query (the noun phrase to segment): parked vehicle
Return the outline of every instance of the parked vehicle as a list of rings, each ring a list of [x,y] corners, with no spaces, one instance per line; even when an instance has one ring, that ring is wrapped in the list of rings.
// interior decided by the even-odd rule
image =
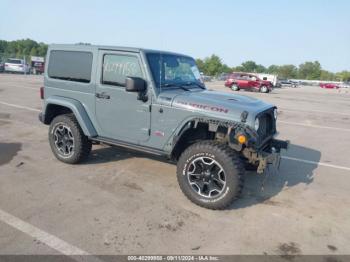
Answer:
[[[223,74],[220,74],[217,78],[218,81],[226,81],[230,74],[226,73],[221,73]]]
[[[211,209],[223,209],[232,203],[239,195],[242,190],[245,170],[243,165],[248,164],[255,166],[257,172],[262,173],[269,164],[278,166],[280,159],[280,151],[287,148],[289,142],[273,139],[276,134],[277,110],[275,106],[256,99],[239,95],[207,90],[201,81],[200,73],[193,58],[180,54],[136,48],[77,45],[51,45],[48,49],[44,82],[40,94],[44,101],[43,110],[39,117],[40,121],[49,126],[48,138],[53,153],[58,160],[71,164],[80,162],[87,158],[94,142],[124,147],[156,155],[160,155],[177,163],[177,177],[181,190],[190,200],[199,205]]]
[[[45,64],[44,63],[44,58],[42,57],[31,56],[31,73],[34,74],[42,74],[44,71]]]
[[[350,81],[346,81],[348,82],[343,82],[343,87],[346,88],[350,88]]]
[[[263,93],[267,93],[272,91],[273,87],[272,83],[270,81],[262,80],[257,76],[255,74],[247,73],[232,73],[227,79],[225,83],[225,86],[230,88],[234,91],[238,91],[242,89],[253,91],[258,91]]]
[[[211,76],[204,75],[204,73],[200,72],[201,78],[203,82],[209,82],[213,79],[212,78]]]
[[[318,85],[322,88],[331,89],[337,89],[341,87],[337,84],[333,83],[321,83]]]
[[[298,83],[294,81],[287,79],[280,79],[279,82],[282,87],[294,87],[292,88],[298,87]]]
[[[23,59],[9,58],[5,63],[4,67],[4,71],[6,72],[15,73],[29,73],[30,69],[28,63],[27,65]]]
[[[269,74],[260,73],[255,75],[257,76],[264,81],[268,81],[274,86],[272,87],[276,87],[278,84],[278,79],[277,75]]]

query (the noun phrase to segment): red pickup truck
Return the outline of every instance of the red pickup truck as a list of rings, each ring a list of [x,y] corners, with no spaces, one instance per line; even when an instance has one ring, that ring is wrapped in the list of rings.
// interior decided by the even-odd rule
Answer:
[[[228,77],[225,83],[225,86],[230,88],[234,91],[237,91],[241,89],[244,89],[252,91],[256,91],[264,93],[268,93],[268,92],[272,91],[273,87],[272,83],[270,81],[262,80],[257,76],[253,74],[247,73],[233,73],[228,76]]]

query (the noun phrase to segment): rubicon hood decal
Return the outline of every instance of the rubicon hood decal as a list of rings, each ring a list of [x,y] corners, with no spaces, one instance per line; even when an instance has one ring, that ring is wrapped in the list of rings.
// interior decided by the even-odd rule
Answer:
[[[182,104],[183,105],[192,107],[198,109],[214,111],[214,112],[227,113],[229,112],[229,109],[223,107],[210,105],[197,103],[193,102],[189,102],[178,100],[180,101],[177,101],[178,104]]]
[[[219,92],[207,90],[199,91],[184,91],[180,89],[171,90],[163,91],[159,97],[158,102],[165,105],[186,110],[195,111],[199,114],[237,121],[241,121],[240,115],[244,111],[250,112],[247,121],[253,125],[255,120],[255,115],[262,111],[266,110],[268,108],[272,107],[272,105],[252,97],[224,92]]]

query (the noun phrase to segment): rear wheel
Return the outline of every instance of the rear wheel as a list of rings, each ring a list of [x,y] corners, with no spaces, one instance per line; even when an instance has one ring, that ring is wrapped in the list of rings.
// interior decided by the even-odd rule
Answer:
[[[243,187],[244,171],[244,166],[242,161],[235,151],[231,149],[226,145],[210,141],[203,141],[195,144],[186,149],[181,156],[178,162],[177,169],[177,178],[181,189],[188,199],[200,206],[210,209],[223,209],[230,205],[240,194]]]
[[[65,115],[60,115],[54,118],[50,125],[49,132],[49,141],[51,149],[54,154],[56,158],[63,162],[67,163],[72,164],[78,163],[86,159],[90,152],[92,147],[92,143],[84,134],[79,124],[73,114],[63,114]]]
[[[231,87],[232,90],[235,91],[239,91],[239,88],[237,84],[232,84]]]

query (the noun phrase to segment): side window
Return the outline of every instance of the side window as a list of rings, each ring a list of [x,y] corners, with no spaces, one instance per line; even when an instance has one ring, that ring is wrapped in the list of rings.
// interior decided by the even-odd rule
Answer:
[[[102,84],[112,85],[119,86],[125,86],[126,77],[143,77],[140,65],[137,56],[124,55],[106,54],[103,58],[102,80]]]
[[[48,76],[55,79],[85,83],[89,83],[91,79],[92,61],[93,57],[92,53],[88,52],[76,51],[66,51],[54,50],[50,52],[48,71]]]

